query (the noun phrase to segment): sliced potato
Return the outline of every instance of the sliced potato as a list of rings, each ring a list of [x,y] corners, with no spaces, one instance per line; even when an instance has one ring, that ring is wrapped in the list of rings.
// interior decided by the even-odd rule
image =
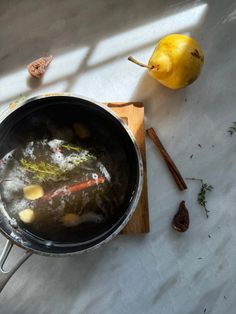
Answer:
[[[29,224],[33,222],[35,218],[35,215],[33,210],[31,209],[27,209],[20,211],[18,215],[20,216],[18,217],[22,220],[21,221],[27,224]]]
[[[72,213],[67,213],[69,214],[65,214],[65,216],[63,218],[63,224],[67,227],[73,227],[78,225],[80,220],[80,219],[79,215]]]
[[[31,185],[27,186],[23,188],[24,196],[26,199],[31,200],[35,200],[43,196],[44,194],[44,192],[42,186],[38,185]]]
[[[82,139],[86,139],[86,138],[90,137],[90,131],[87,126],[86,126],[82,123],[74,123],[73,126],[74,132],[75,130],[76,135]]]

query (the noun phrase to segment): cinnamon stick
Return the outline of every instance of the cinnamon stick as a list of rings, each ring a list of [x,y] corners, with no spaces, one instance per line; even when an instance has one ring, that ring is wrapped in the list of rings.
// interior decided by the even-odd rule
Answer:
[[[184,180],[176,166],[172,159],[164,147],[154,129],[152,128],[150,128],[146,130],[147,135],[150,137],[153,142],[158,148],[166,163],[180,191],[183,191],[187,189],[187,186]]]
[[[73,184],[67,186],[63,186],[63,187],[51,192],[49,192],[46,194],[41,198],[38,200],[48,201],[55,197],[59,196],[63,196],[67,194],[68,193],[74,193],[79,191],[84,190],[96,185],[101,184],[105,182],[105,178],[102,176],[101,176],[96,179],[92,179],[82,182],[73,183]]]

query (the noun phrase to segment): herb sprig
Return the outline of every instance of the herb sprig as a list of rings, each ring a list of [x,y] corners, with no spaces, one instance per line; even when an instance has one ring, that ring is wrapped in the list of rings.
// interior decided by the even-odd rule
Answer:
[[[208,192],[212,192],[214,188],[213,186],[206,183],[201,179],[195,178],[186,178],[186,180],[190,180],[197,181],[201,182],[201,186],[200,191],[199,191],[197,200],[200,206],[202,206],[204,208],[207,219],[209,216],[209,212],[210,212],[207,207],[207,201],[206,197]]]
[[[34,178],[40,180],[40,181],[44,181],[48,179],[57,179],[63,176],[64,175],[69,175],[67,174],[71,171],[70,170],[61,168],[58,166],[54,164],[48,163],[43,161],[37,162],[33,162],[23,158],[20,160],[20,164],[23,169],[34,174]],[[79,158],[68,161],[68,164],[72,164],[75,168],[79,166],[83,163],[96,158],[95,156],[88,154],[83,156],[79,156],[77,157]]]
[[[81,152],[83,150],[79,147],[70,145],[71,144],[66,145],[64,144],[59,147],[61,147],[69,151]]]
[[[35,178],[41,181],[43,181],[48,177],[60,177],[64,173],[62,169],[61,171],[61,168],[55,165],[41,161],[37,163],[32,162],[22,158],[20,161],[21,166],[26,170],[33,173]]]

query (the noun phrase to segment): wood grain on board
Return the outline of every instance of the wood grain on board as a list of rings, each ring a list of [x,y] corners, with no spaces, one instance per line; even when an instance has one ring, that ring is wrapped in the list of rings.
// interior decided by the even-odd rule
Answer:
[[[148,204],[147,181],[146,158],[145,138],[144,129],[144,107],[142,103],[138,102],[116,103],[111,103],[107,103],[106,105],[122,118],[128,125],[130,129],[133,133],[136,139],[136,141],[140,149],[142,156],[144,168],[144,177],[143,188],[139,203],[136,210],[133,215],[131,219],[127,225],[120,234],[132,234],[149,233],[149,213]]]

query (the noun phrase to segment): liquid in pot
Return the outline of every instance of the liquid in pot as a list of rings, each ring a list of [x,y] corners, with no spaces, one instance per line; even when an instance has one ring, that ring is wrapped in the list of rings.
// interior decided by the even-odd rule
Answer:
[[[53,125],[49,125],[50,137],[42,138],[28,141],[9,152],[0,160],[0,172],[1,182],[0,187],[1,201],[10,216],[15,218],[23,230],[42,239],[58,242],[78,242],[87,240],[100,233],[119,216],[128,194],[129,177],[130,171],[125,151],[118,139],[114,140],[109,134],[99,132],[97,126],[90,124],[85,121],[81,121],[60,129]]]

